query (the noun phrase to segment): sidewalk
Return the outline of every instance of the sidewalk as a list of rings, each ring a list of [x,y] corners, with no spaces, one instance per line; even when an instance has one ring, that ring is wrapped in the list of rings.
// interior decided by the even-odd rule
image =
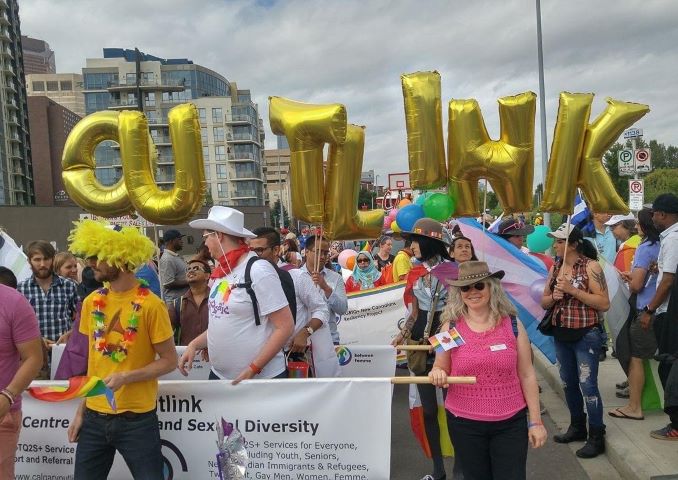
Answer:
[[[626,380],[618,361],[609,357],[600,365],[598,378],[605,411],[604,421],[607,427],[606,442],[606,456],[610,463],[624,479],[635,480],[678,480],[678,442],[657,440],[650,437],[650,431],[663,427],[668,423],[668,416],[662,411],[644,412],[645,420],[641,421],[618,419],[608,416],[607,411],[625,405],[625,400],[615,397],[615,384]],[[557,394],[564,405],[564,398],[557,367],[549,362],[539,351],[535,349],[535,366],[538,372]],[[559,415],[554,420],[563,431],[569,422],[567,415]],[[580,461],[584,465],[597,459]]]

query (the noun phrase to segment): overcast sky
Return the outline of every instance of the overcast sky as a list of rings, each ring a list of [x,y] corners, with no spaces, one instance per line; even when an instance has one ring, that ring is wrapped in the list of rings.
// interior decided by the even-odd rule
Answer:
[[[268,123],[268,96],[277,95],[311,103],[344,103],[351,123],[367,125],[364,170],[374,169],[384,185],[387,173],[407,171],[407,148],[400,74],[424,70],[437,70],[442,74],[443,126],[447,128],[447,102],[453,98],[475,98],[480,103],[490,135],[496,139],[499,130],[496,98],[531,90],[538,94],[538,80],[535,0],[348,1],[238,1],[118,0],[111,2],[76,0],[20,0],[21,33],[47,41],[55,52],[58,72],[80,72],[87,58],[100,58],[104,47],[138,48],[147,53],[166,58],[188,58],[251,90],[266,125],[266,148],[276,147]],[[541,0],[549,152],[560,91],[595,93],[592,119],[605,107],[605,97],[649,104],[652,111],[635,125],[644,129],[646,139],[678,145],[678,3],[674,0]],[[535,181],[541,177],[539,107],[536,120]]]

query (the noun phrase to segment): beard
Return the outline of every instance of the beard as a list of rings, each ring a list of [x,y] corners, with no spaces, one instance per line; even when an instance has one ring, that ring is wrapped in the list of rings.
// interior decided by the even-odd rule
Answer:
[[[52,273],[51,269],[36,269],[32,267],[32,270],[35,277],[39,279],[46,279],[51,277]]]
[[[121,270],[116,268],[112,268],[104,270],[94,269],[94,275],[95,279],[99,282],[112,282],[118,279],[120,274]]]

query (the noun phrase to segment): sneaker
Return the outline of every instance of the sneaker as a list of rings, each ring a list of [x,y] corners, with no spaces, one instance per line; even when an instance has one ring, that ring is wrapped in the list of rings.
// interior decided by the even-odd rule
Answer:
[[[629,383],[628,380],[623,382],[615,384],[616,389],[621,390],[622,390],[629,387]]]
[[[665,427],[659,430],[651,431],[650,436],[656,439],[665,440],[678,441],[678,429],[673,428],[670,424]]]
[[[630,396],[628,387],[626,387],[626,388],[618,390],[619,391],[615,392],[616,397],[624,399],[628,399]]]

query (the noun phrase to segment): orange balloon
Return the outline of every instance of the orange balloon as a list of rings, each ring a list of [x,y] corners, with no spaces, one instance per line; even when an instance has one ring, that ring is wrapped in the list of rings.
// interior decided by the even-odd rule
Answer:
[[[404,198],[399,202],[398,207],[399,208],[403,208],[403,207],[411,204],[412,202],[408,198]]]
[[[347,268],[348,270],[352,270],[354,269],[357,256],[358,255],[348,258],[346,264],[347,264]]]

